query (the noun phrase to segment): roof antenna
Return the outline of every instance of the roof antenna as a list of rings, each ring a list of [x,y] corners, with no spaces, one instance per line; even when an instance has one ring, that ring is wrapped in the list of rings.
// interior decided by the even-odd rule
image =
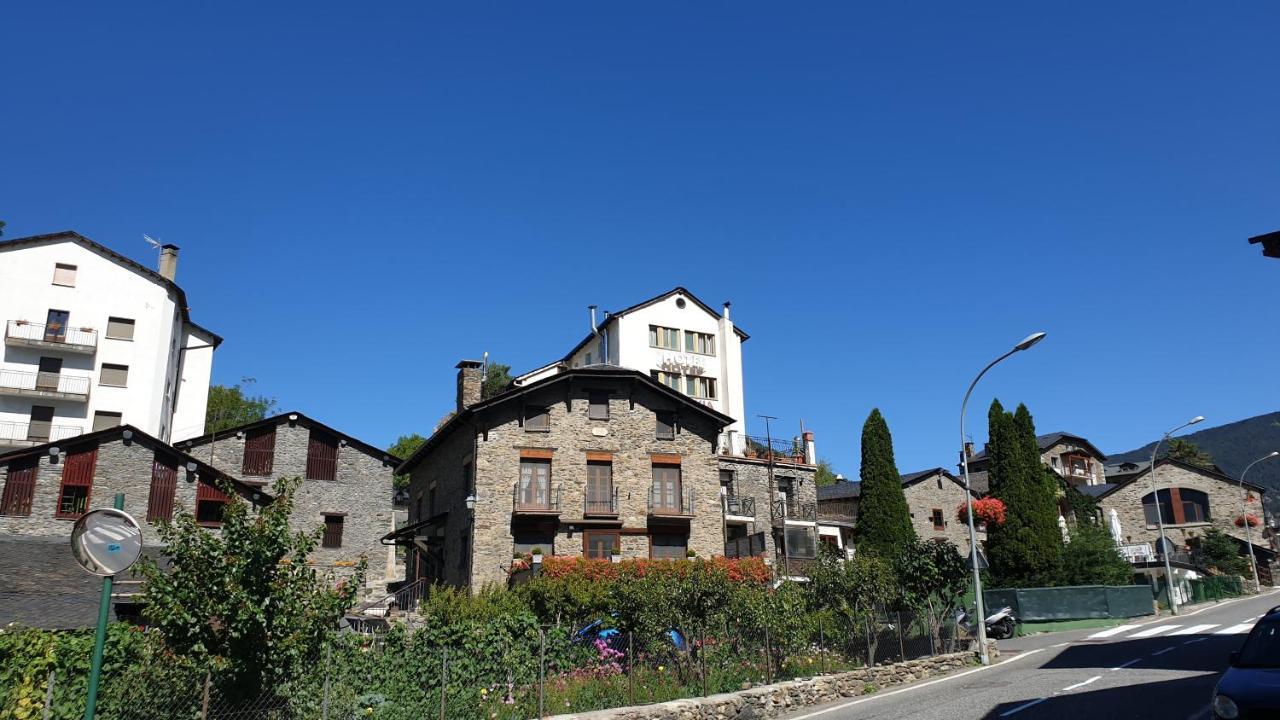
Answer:
[[[155,239],[144,233],[142,237],[143,237],[144,241],[151,245],[153,249],[158,250],[162,247],[162,243]]]

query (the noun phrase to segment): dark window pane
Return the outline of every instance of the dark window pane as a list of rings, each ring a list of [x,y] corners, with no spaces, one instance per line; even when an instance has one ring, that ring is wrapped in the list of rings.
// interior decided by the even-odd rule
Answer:
[[[609,393],[602,391],[594,391],[589,394],[589,418],[595,420],[609,420]]]

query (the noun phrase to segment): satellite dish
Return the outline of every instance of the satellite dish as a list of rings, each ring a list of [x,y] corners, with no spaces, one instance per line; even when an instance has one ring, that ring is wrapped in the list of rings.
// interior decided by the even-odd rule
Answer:
[[[120,510],[105,508],[91,511],[81,516],[74,525],[71,536],[71,543],[74,557],[88,573],[100,576],[114,576],[129,568],[139,558],[142,547],[142,532],[137,522],[128,514]]]

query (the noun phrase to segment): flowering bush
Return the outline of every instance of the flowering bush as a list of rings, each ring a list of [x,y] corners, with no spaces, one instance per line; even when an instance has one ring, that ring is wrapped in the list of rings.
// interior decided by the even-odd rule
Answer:
[[[1250,527],[1258,527],[1261,523],[1261,521],[1257,515],[1250,513],[1247,514],[1239,515],[1235,518],[1234,523],[1237,527],[1243,528],[1246,524]]]
[[[590,559],[579,556],[546,557],[540,576],[553,579],[574,578],[595,581],[611,581],[626,578],[662,577],[686,578],[699,566],[717,573],[723,572],[730,582],[760,585],[767,584],[772,578],[770,569],[761,558],[744,558],[738,559],[715,557],[709,560],[689,559],[681,561],[675,560],[628,559],[615,563],[608,560]]]
[[[1005,521],[1006,507],[1000,499],[991,497],[974,500],[971,504],[973,506],[976,520],[983,523],[998,525],[1002,525]],[[964,523],[968,523],[968,506],[962,502],[957,508],[957,521]]]

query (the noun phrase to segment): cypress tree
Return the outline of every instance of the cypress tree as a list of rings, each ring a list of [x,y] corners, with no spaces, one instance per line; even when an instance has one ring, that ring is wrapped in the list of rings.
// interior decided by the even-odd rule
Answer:
[[[888,558],[916,540],[909,510],[894,457],[891,433],[879,409],[873,409],[864,425],[861,443],[861,491],[858,516],[854,534],[859,551],[865,549]]]
[[[1060,572],[1063,543],[1058,523],[1057,486],[1041,462],[1033,421],[1025,405],[1020,405],[1014,414],[1006,413],[996,400],[989,414],[991,443],[990,458],[990,486],[992,494],[1006,504],[1006,519],[1004,525],[988,527],[987,552],[993,582],[1005,586],[1021,587],[1056,584]]]

